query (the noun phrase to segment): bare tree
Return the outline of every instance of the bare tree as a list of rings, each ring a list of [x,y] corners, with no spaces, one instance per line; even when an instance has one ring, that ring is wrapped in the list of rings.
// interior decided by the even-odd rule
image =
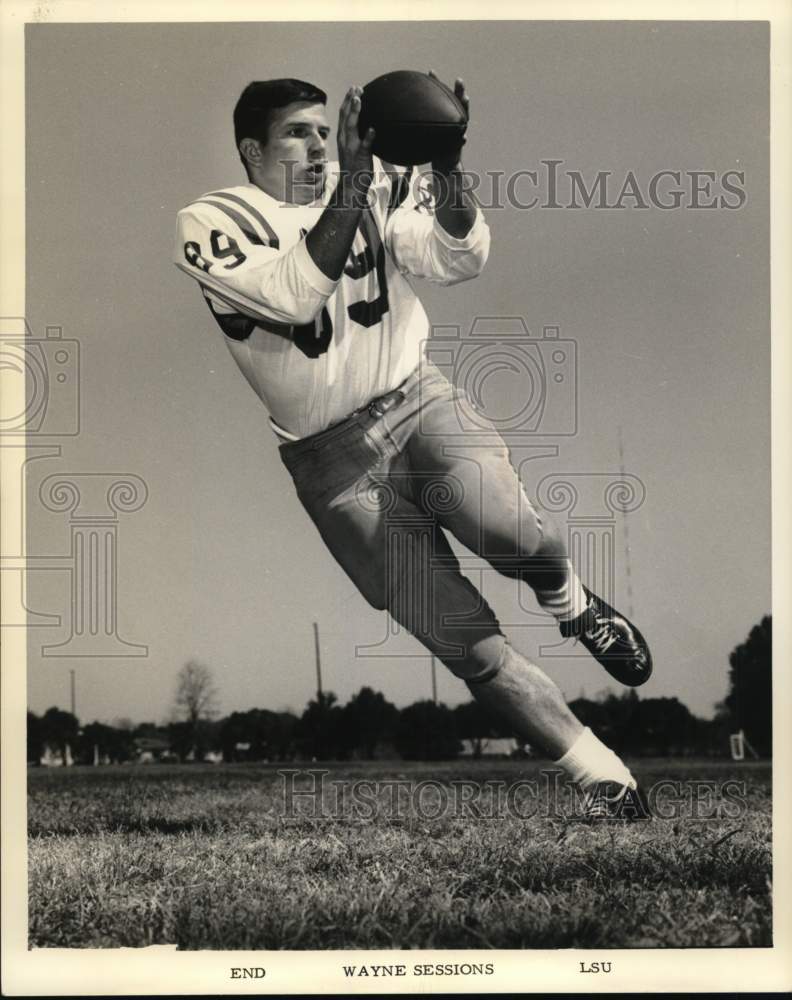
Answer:
[[[198,745],[201,728],[203,723],[213,718],[216,714],[217,691],[213,681],[211,670],[205,665],[197,661],[190,661],[183,666],[178,675],[176,693],[174,701],[175,715],[185,723],[194,751]]]

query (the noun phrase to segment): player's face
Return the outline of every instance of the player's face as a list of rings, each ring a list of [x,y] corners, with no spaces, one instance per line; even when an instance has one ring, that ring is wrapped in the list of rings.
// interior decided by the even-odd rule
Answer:
[[[270,193],[281,192],[284,200],[300,204],[308,204],[321,196],[324,184],[327,162],[327,150],[326,145],[330,132],[324,105],[316,104],[295,103],[276,110],[269,127],[267,143],[261,147],[262,159],[262,181],[271,186],[263,188]]]

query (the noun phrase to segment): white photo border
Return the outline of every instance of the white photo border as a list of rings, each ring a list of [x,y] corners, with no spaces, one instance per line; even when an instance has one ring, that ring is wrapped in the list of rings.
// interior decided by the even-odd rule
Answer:
[[[788,712],[792,699],[792,672],[788,669],[792,623],[790,504],[792,349],[790,304],[792,160],[789,129],[792,58],[792,3],[762,0],[749,4],[726,4],[712,0],[649,2],[645,0],[615,0],[593,4],[580,0],[474,3],[468,1],[361,2],[343,0],[327,3],[293,1],[279,13],[258,3],[230,0],[222,5],[205,0],[121,3],[109,5],[98,0],[6,0],[0,9],[1,112],[4,153],[0,165],[2,244],[0,251],[0,315],[25,316],[25,191],[24,36],[25,24],[91,22],[139,23],[264,21],[395,20],[765,20],[771,23],[771,172],[773,579],[774,641],[775,645],[773,795],[774,867],[773,948],[596,951],[596,960],[618,959],[606,987],[613,992],[661,989],[665,992],[787,990],[792,988],[792,794],[792,733]],[[372,991],[372,980],[345,980],[340,965],[381,959],[383,952],[266,952],[267,980],[229,980],[229,967],[261,964],[262,952],[177,952],[174,945],[137,949],[27,949],[26,746],[26,630],[4,629],[2,651],[2,987],[4,995],[245,994],[354,994]],[[497,972],[485,980],[455,978],[455,993],[546,993],[580,991],[579,961],[593,957],[589,950],[496,951]],[[3,517],[10,518],[22,501],[4,467],[2,485]],[[469,958],[467,951],[410,952],[411,960],[448,962]],[[377,991],[395,994],[416,983],[404,980],[378,980]],[[450,983],[422,981],[421,993],[448,991]],[[20,412],[15,400],[5,399],[6,412]]]

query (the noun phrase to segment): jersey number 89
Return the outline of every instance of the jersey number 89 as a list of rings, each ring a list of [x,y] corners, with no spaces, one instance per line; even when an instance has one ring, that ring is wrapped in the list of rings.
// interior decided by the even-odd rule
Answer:
[[[246,256],[240,249],[237,242],[231,237],[214,228],[210,236],[210,244],[213,257],[217,260],[223,260],[229,257],[233,257],[232,261],[224,265],[224,269],[232,269],[240,265],[246,260]],[[208,273],[213,262],[205,259],[201,254],[200,244],[190,241],[185,244],[184,251],[186,260],[191,264]]]
[[[375,269],[379,293],[375,299],[351,303],[347,308],[348,318],[366,329],[378,324],[389,307],[385,268],[385,251],[381,241],[377,239],[377,250],[373,249],[368,227],[363,225],[361,231],[366,241],[365,250],[359,254],[351,254],[343,273],[354,279],[360,279]],[[247,259],[235,239],[214,228],[210,235],[211,251],[214,261],[207,260],[202,254],[200,245],[194,241],[186,242],[184,248],[185,259],[192,265],[208,273],[215,262],[233,258],[223,266],[226,270],[236,268]],[[323,308],[319,316],[309,323],[293,327],[293,342],[307,357],[316,358],[327,352],[333,333],[332,320],[327,309]],[[304,230],[302,236],[308,235]]]

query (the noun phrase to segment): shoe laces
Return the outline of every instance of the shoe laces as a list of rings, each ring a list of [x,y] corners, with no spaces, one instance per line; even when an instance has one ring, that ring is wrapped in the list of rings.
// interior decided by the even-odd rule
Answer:
[[[593,791],[589,793],[585,800],[584,809],[585,815],[593,818],[610,815],[610,807],[620,802],[624,798],[628,791],[628,787],[624,786],[614,795],[608,795],[601,791]]]
[[[593,819],[604,818],[609,816],[609,812],[607,804],[600,799],[598,799],[586,807],[584,815],[588,818]]]
[[[599,653],[603,653],[616,641],[618,637],[609,619],[597,617],[595,624],[586,634]]]

